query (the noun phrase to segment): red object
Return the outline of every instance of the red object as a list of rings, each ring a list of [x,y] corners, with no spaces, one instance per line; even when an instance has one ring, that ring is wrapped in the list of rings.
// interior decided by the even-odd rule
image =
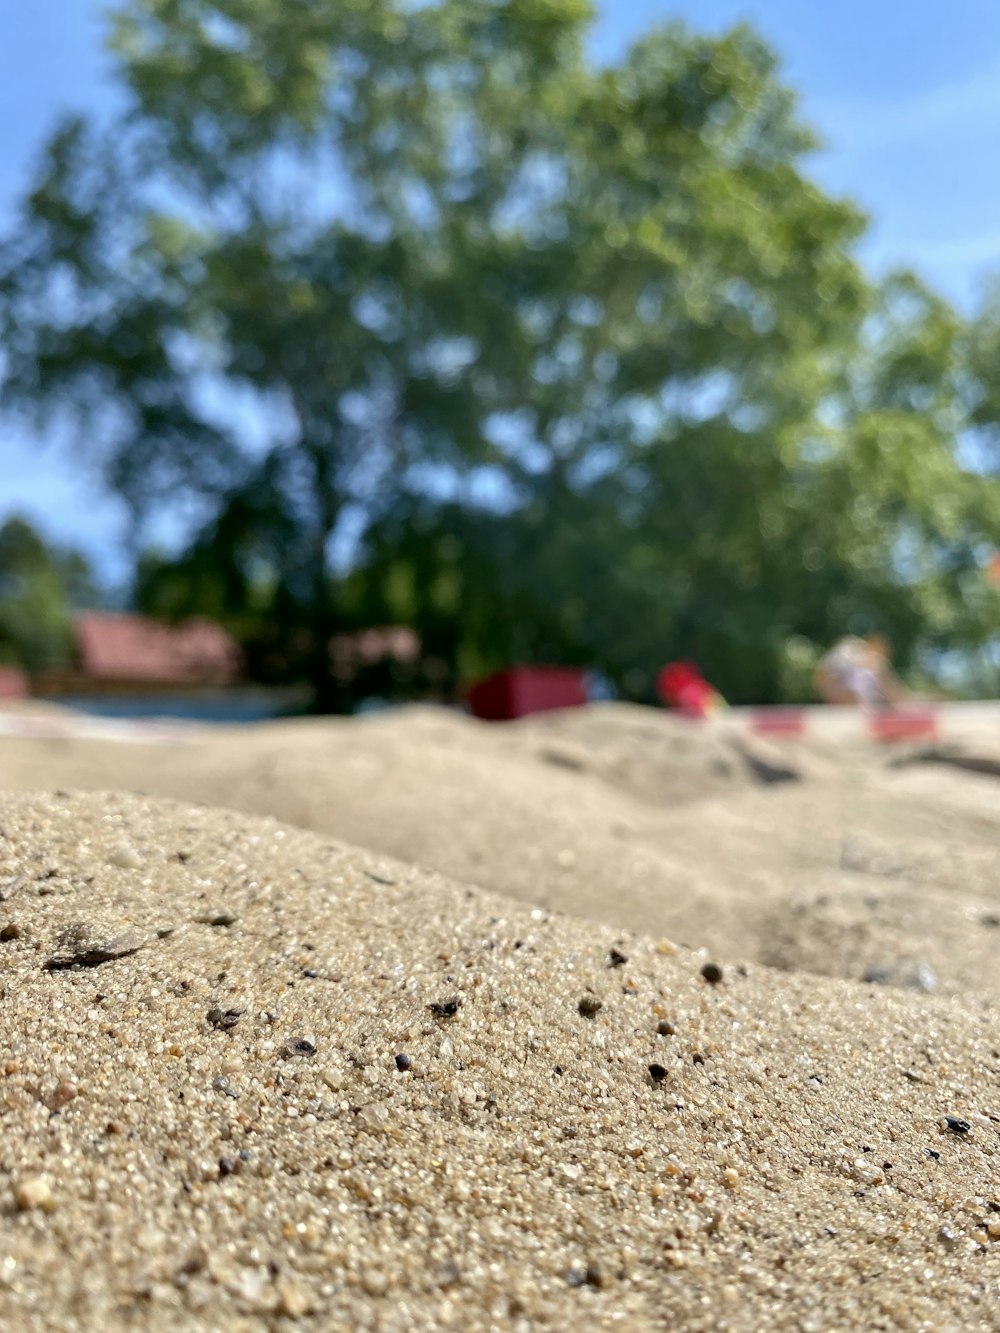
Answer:
[[[583,669],[545,666],[518,666],[496,674],[471,686],[466,693],[472,713],[481,719],[495,721],[510,720],[541,711],[581,706],[587,703]]]
[[[804,735],[806,730],[806,720],[803,711],[799,709],[776,709],[762,710],[754,714],[751,723],[751,729],[755,734],[790,737]]]
[[[0,699],[22,699],[28,697],[29,693],[28,681],[24,672],[15,667],[0,667]]]
[[[938,724],[936,711],[928,709],[908,709],[873,715],[869,720],[869,734],[873,740],[884,743],[908,740],[936,740],[938,733]]]
[[[87,613],[78,618],[75,625],[76,648],[80,670],[92,680],[157,682],[163,684],[223,685],[233,683],[239,674],[240,654],[237,644],[222,627],[206,619],[193,619],[176,626],[131,614]]]
[[[704,678],[694,663],[686,660],[666,664],[657,677],[657,694],[663,703],[689,717],[706,718],[720,700],[718,694]]]

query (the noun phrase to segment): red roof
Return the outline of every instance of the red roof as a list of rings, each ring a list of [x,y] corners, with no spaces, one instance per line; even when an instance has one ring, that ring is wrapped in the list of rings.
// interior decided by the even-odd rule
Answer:
[[[0,666],[0,699],[17,699],[29,697],[29,687],[27,678],[24,672],[17,667],[5,666]]]
[[[166,684],[193,684],[216,685],[233,683],[239,673],[240,653],[237,644],[222,627],[206,619],[196,618],[175,626],[132,614],[88,613],[78,617],[75,626],[77,654],[81,670],[91,678],[103,680],[155,682]]]

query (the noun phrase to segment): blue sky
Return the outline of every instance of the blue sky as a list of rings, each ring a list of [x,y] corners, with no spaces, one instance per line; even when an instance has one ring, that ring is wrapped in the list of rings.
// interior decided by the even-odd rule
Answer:
[[[813,160],[812,172],[828,191],[853,197],[871,215],[873,227],[862,253],[873,269],[910,264],[961,307],[970,306],[980,277],[1000,266],[1000,8],[995,0],[837,0],[603,0],[592,44],[596,56],[613,56],[650,24],[681,18],[697,29],[715,31],[743,19],[751,21],[780,54],[784,80],[800,91],[803,114],[827,145]],[[100,5],[84,0],[7,0],[0,26],[0,229],[9,221],[44,136],[61,110],[108,111],[115,104],[101,42]],[[81,464],[0,423],[0,519],[14,510],[25,512],[49,535],[77,543],[92,556],[106,577],[123,575],[124,517],[119,505],[103,496]]]

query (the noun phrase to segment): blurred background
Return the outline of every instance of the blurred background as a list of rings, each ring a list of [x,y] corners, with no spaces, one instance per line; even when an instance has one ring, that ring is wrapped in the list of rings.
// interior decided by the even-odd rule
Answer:
[[[589,694],[652,702],[663,663],[689,657],[731,703],[807,702],[820,658],[842,635],[885,635],[904,680],[926,695],[995,697],[1000,677],[1000,222],[1000,11],[984,2],[806,6],[795,0],[603,0],[127,0],[112,7],[40,0],[0,24],[0,694],[28,691],[106,711],[254,717],[309,708],[338,712],[406,698],[458,703],[471,683],[518,664],[584,670]]]

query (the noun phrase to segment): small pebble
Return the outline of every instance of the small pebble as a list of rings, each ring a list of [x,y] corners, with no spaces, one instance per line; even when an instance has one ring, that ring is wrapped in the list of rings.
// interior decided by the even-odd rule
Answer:
[[[718,984],[722,981],[724,976],[723,969],[719,964],[712,962],[707,962],[701,969],[701,975],[705,981],[712,985]]]
[[[47,1101],[48,1108],[53,1111],[60,1110],[78,1095],[78,1087],[67,1078],[59,1081]]]
[[[950,1115],[945,1115],[942,1127],[947,1129],[950,1132],[959,1135],[964,1135],[969,1133],[971,1129],[970,1122],[961,1118]]]
[[[216,928],[227,928],[233,925],[237,920],[237,916],[225,911],[210,914],[196,918],[199,924],[207,924]]]
[[[206,1018],[210,1025],[220,1030],[230,1030],[238,1023],[243,1014],[243,1010],[230,1010],[222,1011],[221,1008],[216,1007],[208,1011]]]
[[[9,922],[0,929],[0,942],[6,943],[20,939],[22,936],[22,928],[15,922]]]
[[[592,1262],[587,1265],[585,1276],[585,1280],[588,1285],[597,1289],[602,1289],[606,1284],[606,1277],[604,1271],[600,1265],[596,1262]]]
[[[578,1010],[581,1015],[588,1018],[593,1018],[603,1008],[603,1002],[597,997],[593,995],[585,995],[578,1001]]]
[[[286,1280],[279,1285],[280,1312],[288,1318],[299,1319],[310,1313],[313,1307],[308,1293],[299,1285]]]
[[[14,1197],[17,1208],[21,1211],[26,1211],[38,1209],[47,1212],[53,1211],[56,1206],[55,1200],[50,1185],[46,1179],[40,1176],[27,1178],[14,1185]]]
[[[443,1019],[454,1017],[457,1013],[461,1002],[459,997],[452,997],[445,1001],[430,1003],[427,1007],[435,1017]]]
[[[452,1258],[444,1262],[438,1270],[435,1279],[436,1284],[442,1288],[447,1288],[455,1285],[460,1280],[461,1274],[458,1264]]]
[[[628,956],[620,950],[614,947],[610,949],[608,956],[608,966],[613,967],[621,966],[629,961]]]
[[[311,1057],[316,1054],[317,1047],[313,1037],[302,1037],[288,1041],[283,1048],[286,1055],[296,1057]]]
[[[398,1071],[403,1072],[409,1070],[412,1066],[412,1061],[410,1056],[404,1053],[400,1053],[395,1056],[395,1064]]]
[[[667,1036],[674,1035],[676,1030],[675,1027],[669,1020],[663,1019],[658,1022],[656,1032],[661,1036]]]
[[[218,1169],[220,1178],[235,1174],[239,1169],[239,1164],[231,1158],[226,1156],[221,1156],[218,1162]]]
[[[661,1082],[667,1076],[667,1069],[658,1063],[651,1063],[648,1067],[649,1074],[653,1081],[657,1083]]]
[[[110,938],[89,922],[75,922],[65,928],[56,939],[57,952],[44,963],[46,970],[53,971],[75,968],[95,967],[136,952],[144,946],[145,938],[139,931],[129,930]]]
[[[108,855],[108,863],[121,868],[132,869],[140,869],[143,864],[143,859],[134,847],[123,842],[113,846]]]

